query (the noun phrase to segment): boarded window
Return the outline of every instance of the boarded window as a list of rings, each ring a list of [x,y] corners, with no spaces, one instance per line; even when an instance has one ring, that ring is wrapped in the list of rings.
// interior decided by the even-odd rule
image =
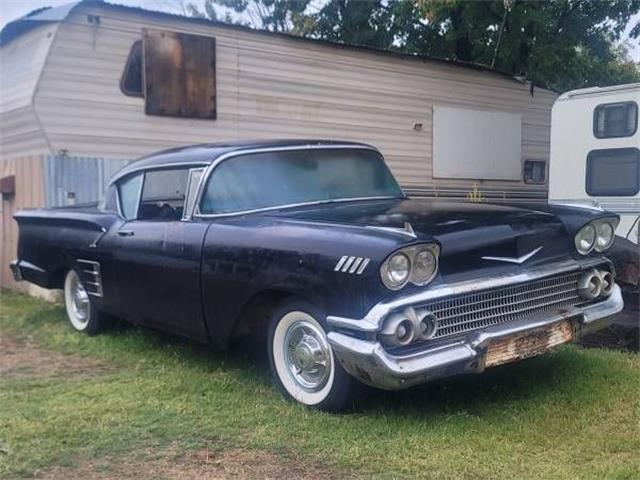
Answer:
[[[215,39],[210,37],[154,30],[145,30],[143,34],[145,95],[145,112],[149,115],[156,115],[212,119],[216,118],[215,44]]]

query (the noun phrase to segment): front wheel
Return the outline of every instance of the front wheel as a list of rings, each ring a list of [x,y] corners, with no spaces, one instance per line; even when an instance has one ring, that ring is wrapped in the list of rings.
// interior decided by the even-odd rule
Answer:
[[[97,310],[94,305],[78,274],[75,270],[70,270],[65,277],[64,290],[64,297],[66,310],[68,318],[73,328],[78,331],[92,335],[98,333],[107,327],[108,323],[106,316]]]
[[[276,386],[286,397],[297,401],[305,405],[324,410],[335,411],[343,410],[353,403],[358,382],[346,372],[337,360],[327,339],[324,327],[320,323],[324,317],[318,309],[306,302],[290,300],[284,303],[272,316],[268,338],[269,359]]]

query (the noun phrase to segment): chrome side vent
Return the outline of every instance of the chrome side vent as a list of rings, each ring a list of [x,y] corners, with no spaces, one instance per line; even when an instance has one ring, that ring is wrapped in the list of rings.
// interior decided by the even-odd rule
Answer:
[[[359,275],[362,274],[365,269],[370,262],[370,258],[349,256],[342,256],[335,266],[334,271],[339,272]]]
[[[100,265],[99,262],[79,259],[77,261],[81,270],[81,277],[88,294],[99,297],[103,297],[103,290],[102,286]]]

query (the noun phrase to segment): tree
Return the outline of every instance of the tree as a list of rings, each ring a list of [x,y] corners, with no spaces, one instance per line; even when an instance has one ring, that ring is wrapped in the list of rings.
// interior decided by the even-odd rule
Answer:
[[[481,1],[451,0],[205,0],[205,10],[208,17],[215,18],[217,7],[231,8],[239,20],[260,28],[287,32],[314,38],[486,65],[507,73],[519,76],[559,91],[595,85],[602,85],[640,81],[640,67],[629,59],[624,46],[619,41],[632,16],[640,10],[640,0],[567,0],[547,1],[503,0]],[[640,37],[640,23],[630,31],[633,38]]]
[[[302,15],[310,4],[311,0],[204,0],[203,11],[194,3],[187,3],[186,8],[187,13],[193,16],[215,20],[221,20],[228,23],[248,25],[261,29],[280,32],[288,32],[302,34],[303,32],[295,29],[296,25],[304,20]]]

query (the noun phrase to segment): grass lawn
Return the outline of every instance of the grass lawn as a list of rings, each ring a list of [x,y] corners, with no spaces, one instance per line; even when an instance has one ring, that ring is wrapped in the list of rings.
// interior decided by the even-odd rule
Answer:
[[[336,415],[321,413],[284,401],[272,388],[266,366],[247,352],[223,353],[140,329],[126,328],[93,338],[72,332],[61,307],[14,294],[0,293],[0,477],[12,478],[38,475],[55,478],[122,477],[126,473],[135,478],[209,478],[245,476],[426,478],[447,479],[640,478],[640,359],[639,355],[570,346],[523,363],[495,368],[482,375],[468,376],[398,393],[370,392],[358,413]]]

